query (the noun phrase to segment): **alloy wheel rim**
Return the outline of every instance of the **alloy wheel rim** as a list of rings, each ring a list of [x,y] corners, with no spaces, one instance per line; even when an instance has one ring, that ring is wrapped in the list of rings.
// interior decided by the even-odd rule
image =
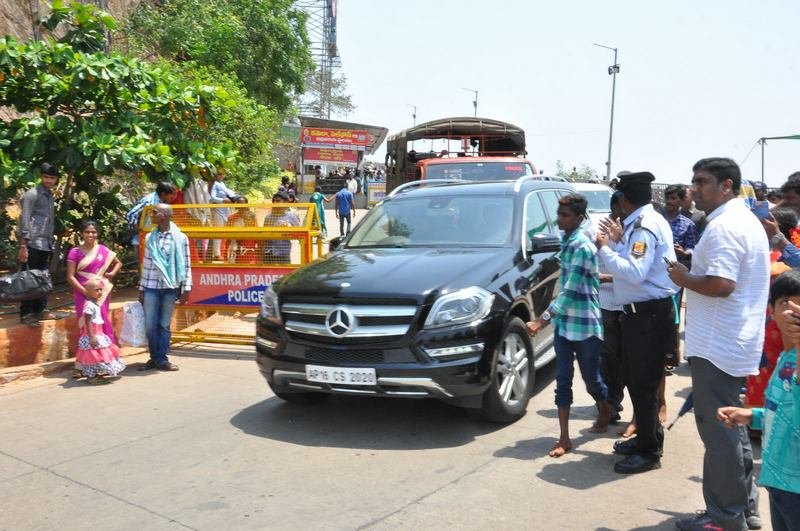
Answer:
[[[497,363],[498,393],[501,400],[508,406],[514,407],[525,398],[530,372],[528,353],[523,340],[519,335],[513,333],[506,336],[503,341],[501,350],[497,358]]]

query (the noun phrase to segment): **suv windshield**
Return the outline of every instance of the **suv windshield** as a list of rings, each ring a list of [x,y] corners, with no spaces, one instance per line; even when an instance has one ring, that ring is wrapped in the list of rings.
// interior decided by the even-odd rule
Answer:
[[[426,171],[426,179],[456,179],[472,181],[501,180],[515,180],[522,176],[534,175],[529,165],[525,161],[513,162],[470,162],[466,161],[462,163],[428,164]]]
[[[510,243],[513,220],[514,202],[512,197],[503,196],[455,195],[442,196],[438,195],[433,197],[402,197],[382,203],[371,212],[351,235],[347,244],[347,248],[423,246],[504,246]]]
[[[613,194],[613,190],[597,190],[593,191],[578,191],[586,197],[588,205],[586,209],[590,212],[610,212],[610,201]]]

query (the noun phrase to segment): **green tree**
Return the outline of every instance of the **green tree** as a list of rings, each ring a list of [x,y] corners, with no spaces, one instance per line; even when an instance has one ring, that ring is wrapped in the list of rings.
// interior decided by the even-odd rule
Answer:
[[[229,143],[237,147],[237,164],[227,169],[227,180],[233,189],[242,194],[257,190],[267,194],[266,177],[278,177],[281,170],[272,149],[281,122],[279,113],[249,97],[244,87],[237,77],[231,74],[219,72],[215,68],[198,65],[192,62],[175,65],[175,70],[190,83],[202,85],[217,85],[219,91],[225,93],[225,98],[218,98],[211,102],[210,111],[215,118],[206,128],[195,130],[196,140],[203,140],[212,144]]]
[[[555,175],[566,179],[570,181],[589,181],[598,179],[598,175],[596,171],[586,164],[582,164],[580,168],[574,166],[570,169],[567,169],[562,161],[558,160],[556,163],[556,170]]]
[[[356,107],[353,103],[351,97],[347,92],[347,79],[345,75],[333,76],[329,70],[326,72],[321,69],[316,69],[309,77],[306,83],[306,91],[300,100],[300,107],[304,114],[321,118],[328,118],[332,115],[346,115],[352,113]]]
[[[50,37],[45,41],[20,42],[9,36],[0,38],[0,106],[12,107],[20,116],[9,122],[0,122],[0,202],[16,196],[20,190],[31,186],[38,178],[36,167],[43,161],[50,161],[61,167],[65,176],[62,195],[58,206],[59,242],[64,229],[85,215],[110,212],[119,226],[123,207],[121,189],[107,186],[113,175],[121,171],[149,180],[170,180],[180,187],[190,178],[220,167],[235,167],[236,152],[227,142],[211,142],[202,134],[218,109],[234,105],[228,92],[210,84],[188,83],[165,65],[152,65],[137,59],[103,51],[105,32],[114,28],[113,18],[91,4],[73,3],[67,6],[60,0],[55,0],[51,16],[42,24],[52,31],[59,27],[60,40]],[[0,234],[0,239],[7,241],[9,234]]]
[[[305,79],[314,66],[310,53],[306,25],[307,14],[293,6],[293,0],[165,0],[158,2],[142,2],[129,18],[126,31],[129,45],[134,52],[145,57],[158,56],[177,62],[190,61],[236,75],[241,81],[249,94],[258,101],[283,113],[289,110],[296,95],[303,92]]]

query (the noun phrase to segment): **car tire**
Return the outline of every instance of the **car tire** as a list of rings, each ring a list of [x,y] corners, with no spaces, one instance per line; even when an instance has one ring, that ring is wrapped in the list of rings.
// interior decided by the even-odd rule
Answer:
[[[484,394],[482,408],[472,411],[473,415],[483,420],[500,423],[512,423],[524,415],[533,390],[535,374],[533,359],[533,345],[524,323],[519,317],[513,317],[504,325],[502,337],[494,354],[491,375],[491,384]]]
[[[328,399],[329,394],[325,393],[309,392],[303,392],[285,391],[284,388],[277,387],[270,383],[268,384],[275,396],[289,403],[305,405],[311,405],[320,403]]]

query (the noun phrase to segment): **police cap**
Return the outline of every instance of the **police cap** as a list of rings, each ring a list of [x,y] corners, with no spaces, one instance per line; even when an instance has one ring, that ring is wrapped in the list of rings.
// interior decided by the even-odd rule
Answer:
[[[636,204],[643,204],[651,201],[651,183],[655,178],[652,173],[646,171],[640,172],[626,172],[618,173],[619,181],[617,185],[617,190],[621,191],[628,200]]]

